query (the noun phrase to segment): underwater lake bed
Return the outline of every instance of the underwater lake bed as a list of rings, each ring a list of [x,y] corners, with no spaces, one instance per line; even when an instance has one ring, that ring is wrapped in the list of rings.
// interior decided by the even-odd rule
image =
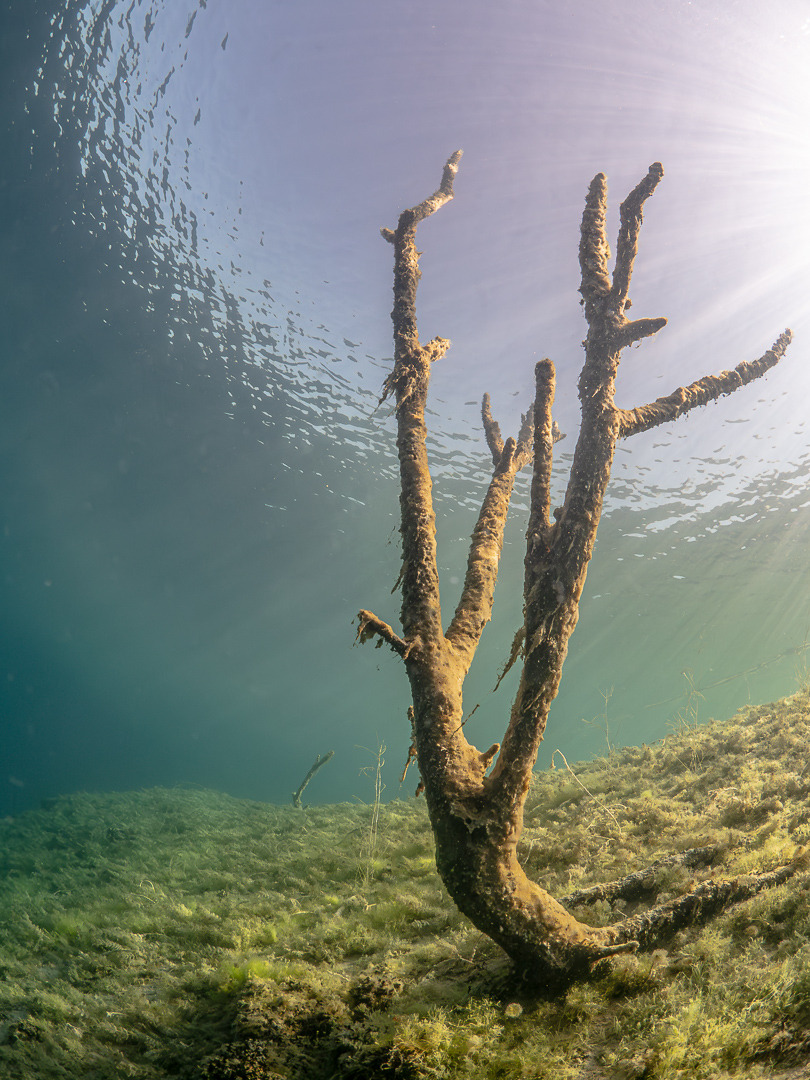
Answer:
[[[750,1077],[803,1074],[810,1057],[810,874],[800,873],[700,928],[682,930],[665,950],[621,956],[597,965],[592,979],[553,1001],[522,994],[496,947],[458,914],[438,878],[424,800],[288,807],[239,800],[213,791],[179,788],[63,796],[0,824],[0,1073],[11,1080],[66,1078],[235,1078],[508,1077],[520,1080],[585,1077]],[[574,764],[555,754],[555,768],[536,774],[527,804],[521,859],[530,875],[558,898],[656,864],[656,902],[688,892],[698,881],[756,873],[790,862],[810,841],[810,694],[806,690],[776,703],[743,709],[729,720],[698,726],[686,722],[661,742]],[[604,899],[574,909],[583,921],[604,924],[629,913],[632,904]],[[714,849],[712,863],[697,868],[665,861],[670,855],[692,849]]]

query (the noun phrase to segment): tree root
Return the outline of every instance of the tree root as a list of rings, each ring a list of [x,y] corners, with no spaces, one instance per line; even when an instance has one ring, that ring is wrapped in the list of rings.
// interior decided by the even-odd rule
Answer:
[[[680,930],[692,925],[702,925],[737,903],[750,899],[762,891],[783,884],[800,872],[806,871],[810,862],[810,851],[801,849],[791,863],[772,870],[723,881],[710,880],[699,885],[692,891],[645,912],[634,915],[616,925],[613,929],[616,941],[635,941],[639,949],[646,950],[658,947]]]
[[[560,902],[568,908],[594,903],[604,900],[611,902],[618,900],[636,900],[648,894],[657,892],[657,877],[660,870],[676,866],[685,866],[690,867],[712,865],[726,850],[718,846],[693,848],[655,861],[647,868],[633,872],[615,881],[579,890],[560,898]]]

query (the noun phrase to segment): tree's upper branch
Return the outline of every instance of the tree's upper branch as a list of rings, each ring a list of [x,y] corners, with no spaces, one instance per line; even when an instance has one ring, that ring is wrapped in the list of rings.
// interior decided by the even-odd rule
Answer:
[[[418,223],[435,212],[448,201],[453,198],[453,184],[463,152],[460,148],[450,156],[444,167],[442,178],[439,188],[430,196],[414,207],[404,211],[400,216],[397,232],[407,228],[415,228]],[[396,234],[392,229],[382,228],[381,233],[384,238],[391,243],[395,242]]]
[[[518,439],[510,438],[504,443],[499,426],[492,415],[489,395],[485,394],[482,403],[482,423],[494,466],[493,474],[473,532],[462,594],[446,635],[447,640],[454,645],[468,670],[484,628],[491,616],[506,519],[516,474],[531,460],[533,435],[532,410],[524,417]]]
[[[394,304],[391,314],[393,323],[395,343],[395,370],[393,374],[397,377],[396,369],[406,363],[409,357],[420,349],[416,313],[416,295],[421,272],[419,268],[419,255],[415,246],[416,229],[418,224],[453,198],[453,183],[463,151],[458,150],[448,160],[444,167],[441,184],[435,192],[416,206],[405,210],[400,215],[396,230],[381,228],[381,235],[395,247],[394,278]],[[388,378],[384,395],[391,393]]]
[[[531,459],[534,437],[534,404],[522,417],[522,422],[517,441],[517,454],[522,458],[525,454],[525,461],[521,460],[518,471]],[[555,442],[564,437],[557,426],[553,424]]]
[[[415,243],[417,224],[453,198],[453,184],[461,154],[459,149],[446,162],[439,188],[420,204],[401,213],[396,231],[382,229],[382,236],[394,245],[394,305],[391,313],[394,332],[394,366],[383,387],[383,399],[393,393],[396,398],[401,491],[402,579],[402,626],[407,647],[401,654],[407,659],[411,646],[418,638],[438,640],[442,635],[438,572],[436,560],[435,515],[432,500],[432,487],[427,454],[424,415],[431,364],[442,356],[449,346],[447,339],[437,338],[423,346],[419,343],[416,313],[416,295],[420,277],[419,256]],[[401,651],[398,645],[386,637],[397,651]],[[385,637],[378,626],[375,631]]]
[[[542,456],[548,461],[544,474],[547,491],[550,480],[552,444],[565,437],[550,417],[554,386],[554,369],[549,359],[537,364],[538,372],[543,369],[545,390],[522,418],[521,428],[517,440],[510,438],[504,443],[499,426],[492,415],[489,395],[485,393],[482,404],[482,419],[488,445],[493,458],[494,472],[473,533],[462,595],[446,636],[457,648],[467,653],[470,662],[484,627],[490,619],[506,520],[515,477],[535,456],[535,478],[537,467],[536,451],[538,431],[543,444]],[[542,421],[539,425],[534,421],[542,404]]]
[[[492,416],[490,398],[489,394],[485,392],[482,402],[482,421],[488,446],[492,455],[494,465],[498,466],[504,447],[504,443],[499,426]]]
[[[491,788],[521,805],[548,716],[549,706],[557,691],[567,644],[578,617],[578,606],[594,544],[616,443],[615,381],[622,349],[635,340],[651,335],[664,325],[665,319],[628,320],[624,314],[645,200],[653,193],[664,172],[656,162],[622,204],[616,266],[612,281],[608,266],[610,255],[606,229],[607,187],[605,175],[599,172],[590,183],[581,225],[580,258],[582,293],[588,330],[585,346],[585,360],[579,381],[582,420],[564,501],[552,524],[549,520],[551,455],[550,416],[554,369],[547,360],[536,368],[535,435],[535,466],[524,578],[524,668],[499,759],[490,777]]]
[[[643,204],[654,192],[664,173],[663,167],[658,161],[651,165],[645,178],[634,188],[621,205],[620,212],[620,224],[612,286],[610,292],[614,308],[623,310],[629,287],[633,265],[637,252],[638,238],[642,221]]]
[[[606,228],[607,190],[607,179],[604,173],[598,173],[593,179],[590,185],[582,218],[579,257],[582,276],[580,290],[585,302],[586,317],[590,322],[590,314],[594,305],[599,306],[601,301],[610,291],[611,283],[607,265],[610,254]]]
[[[488,488],[473,532],[462,594],[445,637],[464,655],[465,670],[468,669],[484,628],[491,616],[500,557],[502,550],[504,529],[518,463],[515,440],[511,437],[506,442]]]
[[[530,545],[540,542],[547,545],[550,522],[551,477],[553,456],[553,445],[555,441],[555,427],[551,413],[555,389],[555,370],[551,359],[545,358],[535,365],[536,396],[533,408],[534,428],[534,460],[531,491],[531,506],[527,536]]]
[[[705,376],[686,387],[680,387],[672,393],[640,407],[628,410],[617,410],[620,424],[618,437],[626,437],[678,418],[690,410],[730,393],[760,377],[780,361],[792,339],[792,332],[787,328],[766,353],[756,360],[741,363],[732,370]]]

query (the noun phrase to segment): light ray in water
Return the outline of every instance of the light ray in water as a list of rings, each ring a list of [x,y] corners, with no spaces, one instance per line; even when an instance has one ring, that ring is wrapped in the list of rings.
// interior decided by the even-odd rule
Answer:
[[[393,423],[377,399],[390,362],[390,250],[377,231],[433,189],[449,152],[465,148],[454,203],[424,225],[419,315],[422,337],[447,336],[454,346],[434,371],[429,422],[445,582],[462,578],[472,511],[480,501],[487,459],[477,404],[487,390],[504,433],[515,431],[532,393],[532,363],[546,354],[558,365],[557,421],[570,438],[557,448],[558,491],[578,426],[576,380],[583,352],[577,250],[584,193],[594,172],[608,174],[610,232],[615,237],[619,203],[655,159],[665,164],[664,181],[647,206],[633,285],[633,313],[670,319],[663,332],[624,355],[617,402],[638,405],[705,374],[760,355],[788,324],[796,338],[784,362],[762,381],[665,429],[636,436],[620,447],[582,621],[568,665],[558,715],[587,715],[599,685],[617,685],[610,707],[627,714],[623,738],[646,737],[646,705],[680,693],[683,669],[717,693],[706,712],[739,703],[724,690],[760,676],[762,656],[783,656],[781,673],[804,634],[802,558],[806,535],[808,318],[806,177],[810,174],[810,29],[804,2],[718,4],[685,0],[551,3],[421,2],[394,9],[375,0],[270,4],[252,0],[63,0],[28,88],[32,144],[76,190],[63,230],[74,246],[94,241],[100,281],[131,284],[149,312],[165,312],[170,346],[183,353],[182,384],[225,381],[220,414],[239,431],[245,456],[229,475],[234,534],[200,574],[218,582],[228,559],[247,569],[213,601],[163,613],[167,640],[196,642],[183,692],[229,648],[235,656],[233,686],[250,687],[252,724],[283,682],[292,701],[296,635],[272,643],[276,667],[267,672],[267,623],[255,596],[267,570],[252,560],[261,541],[245,537],[239,507],[251,503],[290,564],[307,553],[291,536],[317,537],[329,559],[356,558],[355,579],[343,574],[329,635],[340,641],[347,612],[366,602],[373,528],[388,538],[396,509]],[[501,663],[518,616],[523,518],[508,530],[503,591],[483,667]],[[70,546],[76,580],[95,605],[111,594],[94,572],[95,548],[85,534]],[[124,591],[130,622],[151,625],[142,579],[133,574]],[[302,570],[287,584],[313,600],[335,587]],[[501,733],[483,706],[473,717],[487,743]],[[183,555],[205,550],[205,537],[183,535]],[[290,618],[301,598],[282,591],[276,599]],[[145,387],[163,360],[150,354],[143,364]],[[242,487],[249,446],[263,455]],[[528,480],[520,477],[515,510],[526,510]],[[394,544],[379,581],[396,578]],[[55,484],[51,500],[64,509],[70,489]],[[231,625],[223,631],[221,605],[232,592]],[[160,534],[161,521],[141,519],[143,535]],[[343,654],[331,670],[336,681],[347,678]],[[220,721],[209,712],[199,729],[209,734]],[[303,614],[295,632],[306,639],[312,628]],[[118,353],[105,360],[114,381]]]

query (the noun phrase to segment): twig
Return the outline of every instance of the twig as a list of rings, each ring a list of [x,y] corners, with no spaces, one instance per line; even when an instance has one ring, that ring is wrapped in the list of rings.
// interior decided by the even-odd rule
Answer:
[[[319,756],[309,770],[297,791],[293,793],[292,798],[293,806],[297,808],[302,808],[301,797],[304,790],[317,771],[330,760],[334,755],[334,751],[331,750],[323,756]]]

